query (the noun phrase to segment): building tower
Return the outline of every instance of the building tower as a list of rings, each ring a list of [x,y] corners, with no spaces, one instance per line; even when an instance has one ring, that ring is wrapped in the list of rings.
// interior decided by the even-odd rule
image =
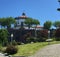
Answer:
[[[24,22],[26,18],[28,18],[24,12],[23,11],[22,16],[15,17],[16,22],[15,27],[19,29],[20,28],[22,27],[20,26],[24,26]]]

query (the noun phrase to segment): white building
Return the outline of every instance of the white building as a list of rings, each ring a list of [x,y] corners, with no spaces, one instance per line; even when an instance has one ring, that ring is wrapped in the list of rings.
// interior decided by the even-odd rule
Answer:
[[[27,17],[25,13],[22,13],[22,16],[19,16],[15,18],[16,22],[15,27],[17,29],[21,28],[22,25],[25,29],[28,29],[28,25],[27,27],[25,23],[24,24],[25,19],[30,18],[28,17]],[[42,30],[44,28],[39,25],[37,25],[36,30]],[[32,27],[29,29],[35,29],[35,27],[32,28]]]
[[[21,26],[25,26],[24,22],[26,18],[28,18],[25,13],[22,13],[22,16],[19,16],[15,18],[16,22],[15,26],[16,28],[20,28]]]

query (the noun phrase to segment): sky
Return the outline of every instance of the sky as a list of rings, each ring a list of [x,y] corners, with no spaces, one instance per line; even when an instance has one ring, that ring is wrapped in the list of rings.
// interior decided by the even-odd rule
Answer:
[[[27,17],[30,17],[36,19],[38,19],[40,22],[40,26],[43,26],[44,22],[48,21],[48,20],[53,22],[58,21],[60,21],[60,12],[56,10],[58,9],[56,8],[59,8],[60,6],[58,2],[58,0],[0,0],[0,18],[5,17],[10,17],[10,16],[12,17],[16,17],[21,16],[24,11]]]

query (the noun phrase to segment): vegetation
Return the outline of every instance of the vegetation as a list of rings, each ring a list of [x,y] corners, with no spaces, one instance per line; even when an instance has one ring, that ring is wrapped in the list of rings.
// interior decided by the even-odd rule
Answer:
[[[50,21],[46,21],[43,26],[44,26],[44,29],[39,31],[37,29],[36,31],[36,26],[40,24],[40,22],[38,20],[30,18],[29,18],[25,20],[25,24],[29,27],[30,30],[30,26],[31,28],[34,24],[35,26],[35,31],[34,29],[33,33],[30,32],[32,31],[27,32],[23,37],[24,37],[24,41],[26,41],[26,43],[30,43],[32,44],[27,44],[21,45],[21,42],[16,42],[15,39],[12,43],[12,45],[7,46],[7,49],[6,47],[5,52],[7,52],[9,54],[14,54],[14,56],[18,56],[22,55],[26,56],[34,54],[35,52],[48,44],[48,42],[45,42],[48,37],[48,29],[49,31],[52,25],[52,22]],[[9,37],[8,33],[9,34],[7,30],[8,29],[11,28],[11,24],[15,24],[16,23],[14,18],[10,17],[6,18],[0,18],[0,24],[1,28],[4,27],[4,29],[0,29],[0,41],[1,45],[4,45],[8,43],[8,35]],[[53,26],[57,27],[56,28],[56,30],[51,32],[51,35],[53,32],[53,37],[56,37],[51,39],[60,40],[60,21],[56,21],[53,23]],[[57,43],[55,42],[49,42],[52,44]],[[31,34],[33,34],[34,32],[34,36],[36,37],[31,36]],[[16,46],[18,43],[18,48],[16,48]],[[39,43],[34,43],[36,42],[41,42]],[[7,29],[5,29],[6,27]],[[23,25],[23,24],[22,23],[22,25]],[[58,29],[57,30],[57,28],[58,28]],[[15,55],[15,53],[16,53],[16,54]]]
[[[0,42],[2,45],[6,45],[8,42],[8,31],[5,29],[0,29]]]
[[[37,38],[39,42],[41,42],[46,41],[46,40],[48,37],[48,30],[41,30],[37,32]]]
[[[59,28],[60,28],[60,21],[56,21],[53,23],[54,27]]]
[[[52,24],[52,22],[50,21],[46,21],[44,24],[44,29],[50,30],[49,29],[51,28]]]
[[[55,39],[58,41],[60,41],[60,28],[56,30],[55,35]]]
[[[22,45],[18,45],[18,52],[12,56],[28,56],[34,54],[39,50],[40,50],[44,47],[48,45],[48,42],[36,42],[38,43],[26,44]],[[52,41],[54,42],[50,42],[50,46],[52,44],[56,44],[60,43],[60,41]]]
[[[48,44],[47,42],[42,42],[44,43],[40,42],[42,43],[35,43],[29,44],[19,45],[18,47],[18,51],[15,55],[14,53],[14,56],[28,56],[34,54],[35,52]]]
[[[41,23],[37,20],[32,18],[28,18],[25,20],[25,24],[28,26],[29,30],[32,25],[37,25]]]
[[[5,18],[0,18],[0,24],[2,29],[2,25],[5,29],[5,27],[10,28],[11,28],[11,24],[14,24],[15,23],[15,19],[12,17],[9,17]]]
[[[16,46],[12,45],[8,45],[4,52],[10,54],[16,54],[18,50]]]

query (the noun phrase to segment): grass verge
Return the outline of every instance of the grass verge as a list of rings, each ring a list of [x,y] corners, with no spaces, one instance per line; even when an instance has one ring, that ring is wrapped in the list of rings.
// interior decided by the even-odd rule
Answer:
[[[16,46],[18,47],[18,52],[12,56],[28,56],[32,55],[39,50],[48,45],[48,42],[36,42],[38,43],[34,43],[21,45]],[[49,45],[54,44],[59,44],[60,42],[60,41],[54,41],[49,43],[51,44]]]
[[[48,44],[47,42],[38,42],[40,43],[35,43],[29,44],[19,45],[18,47],[18,51],[15,55],[14,53],[14,56],[28,56],[33,54],[37,51],[42,48]]]

